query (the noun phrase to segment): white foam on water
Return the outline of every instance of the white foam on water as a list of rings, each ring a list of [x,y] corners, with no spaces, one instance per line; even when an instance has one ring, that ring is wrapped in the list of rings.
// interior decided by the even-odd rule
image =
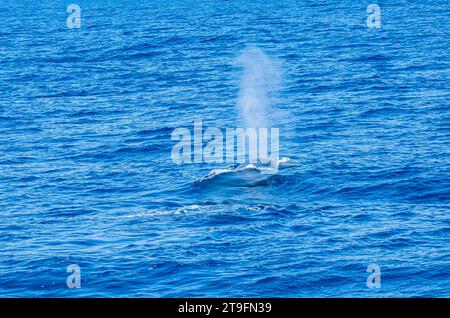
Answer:
[[[273,174],[278,172],[276,171],[295,165],[289,157],[284,157],[274,162],[269,165],[253,164],[244,164],[233,167],[224,168],[220,169],[215,169],[211,171],[206,175],[198,181],[205,181],[209,180],[228,174],[233,174],[233,176],[240,174],[244,174],[248,177],[249,173],[264,174]]]

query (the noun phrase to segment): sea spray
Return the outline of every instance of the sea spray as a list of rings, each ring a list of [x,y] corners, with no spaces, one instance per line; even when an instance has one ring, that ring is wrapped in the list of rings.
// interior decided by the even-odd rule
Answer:
[[[270,58],[259,48],[252,46],[246,48],[237,59],[236,63],[244,69],[241,77],[239,94],[237,103],[240,122],[246,128],[256,128],[264,127],[269,129],[273,124],[268,115],[270,114],[274,100],[274,96],[280,87],[281,79],[281,72],[277,61]]]
[[[192,163],[192,154],[194,163],[220,163],[224,162],[241,164],[236,167],[232,167],[232,171],[241,171],[254,170],[260,173],[275,173],[278,169],[280,162],[285,163],[287,158],[279,159],[279,128],[274,126],[273,114],[278,112],[272,106],[274,102],[274,97],[280,86],[281,78],[280,69],[277,61],[270,58],[257,47],[247,47],[236,60],[237,64],[243,68],[237,105],[240,127],[232,128],[226,128],[225,133],[220,127],[208,127],[203,131],[202,121],[195,121],[193,139],[190,130],[179,127],[172,132],[171,140],[180,140],[173,148],[171,154],[173,162],[177,164],[186,163]]]
[[[244,49],[237,59],[237,65],[242,67],[243,71],[241,77],[239,94],[237,102],[239,118],[240,123],[244,128],[256,130],[258,143],[258,162],[265,163],[278,159],[278,128],[273,128],[277,130],[276,138],[270,138],[271,148],[277,149],[277,153],[272,153],[269,159],[267,134],[260,134],[261,129],[266,129],[274,126],[274,123],[270,115],[274,113],[273,106],[275,96],[280,87],[281,79],[281,73],[278,61],[270,58],[260,49],[254,46],[251,46]],[[252,147],[249,147],[249,152],[251,157],[251,152]]]

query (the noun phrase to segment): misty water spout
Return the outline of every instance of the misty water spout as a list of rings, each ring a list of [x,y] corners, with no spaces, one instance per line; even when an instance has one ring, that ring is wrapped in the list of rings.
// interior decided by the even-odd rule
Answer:
[[[237,59],[237,64],[243,68],[243,72],[241,77],[239,94],[237,103],[240,122],[246,128],[253,128],[257,129],[261,127],[269,128],[273,125],[269,117],[274,100],[274,96],[280,87],[281,77],[280,69],[276,61],[270,58],[260,49],[256,47],[247,47]]]

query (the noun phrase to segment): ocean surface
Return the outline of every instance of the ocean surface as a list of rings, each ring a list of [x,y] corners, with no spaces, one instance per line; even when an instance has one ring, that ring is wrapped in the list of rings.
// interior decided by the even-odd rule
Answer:
[[[366,27],[368,1],[225,1],[62,1],[0,0],[0,297],[446,297],[450,296],[450,77],[449,1],[445,0],[405,1],[377,1],[381,9],[381,28]],[[280,129],[280,156],[289,157],[294,164],[273,174],[242,180],[239,175],[205,178],[212,170],[228,167],[226,163],[175,164],[171,158],[173,129],[183,127],[192,130],[194,121],[202,121],[204,127],[238,127],[237,102],[242,72],[235,60],[247,46],[256,46],[281,66],[282,82],[273,106],[272,124]],[[67,7],[72,2],[81,7],[81,29],[67,28]],[[76,264],[81,268],[81,288],[67,288],[67,265]],[[381,270],[381,288],[367,288],[368,265],[377,264]]]

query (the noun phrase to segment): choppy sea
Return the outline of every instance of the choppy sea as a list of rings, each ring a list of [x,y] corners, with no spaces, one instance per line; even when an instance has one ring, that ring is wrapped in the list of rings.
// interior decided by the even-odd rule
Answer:
[[[171,1],[61,1],[1,0],[0,13],[0,296],[47,297],[428,297],[450,296],[450,91],[449,26],[450,4],[447,0],[401,1],[376,1],[381,9],[381,28],[367,28],[367,1],[242,1],[175,0]],[[282,81],[273,107],[283,114],[275,119],[280,131],[280,154],[296,163],[278,172],[249,182],[231,178],[204,178],[210,171],[227,167],[225,163],[176,164],[171,160],[172,130],[181,127],[192,129],[195,120],[202,120],[204,127],[236,127],[241,72],[235,59],[249,46],[256,46],[281,65]],[[67,4],[76,3],[81,9],[81,28],[67,28]],[[67,288],[67,265],[79,265],[81,288]],[[381,287],[369,289],[367,268],[371,263],[380,267]]]

